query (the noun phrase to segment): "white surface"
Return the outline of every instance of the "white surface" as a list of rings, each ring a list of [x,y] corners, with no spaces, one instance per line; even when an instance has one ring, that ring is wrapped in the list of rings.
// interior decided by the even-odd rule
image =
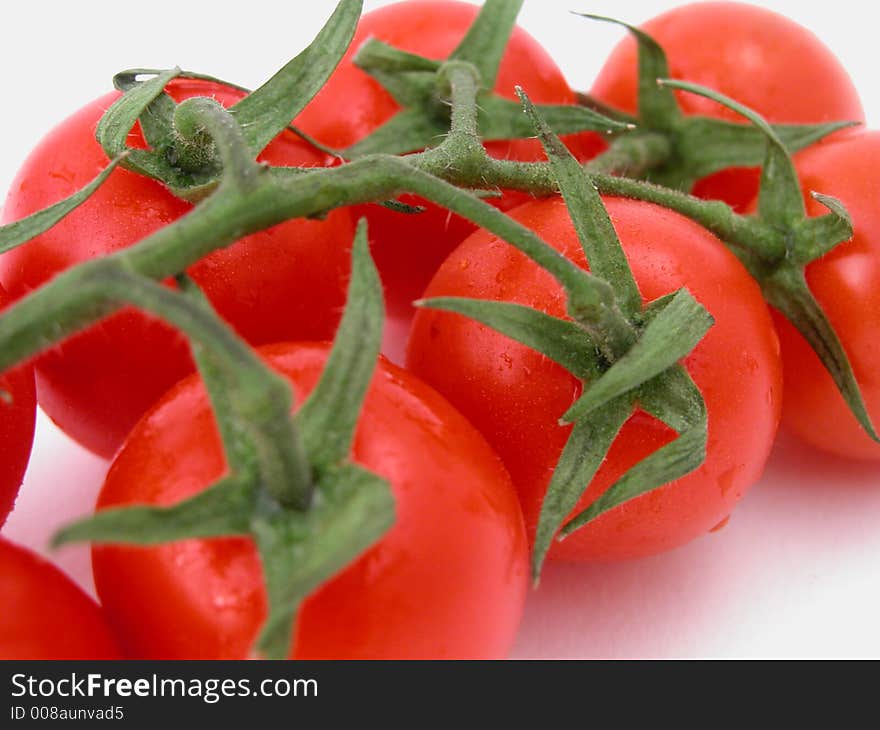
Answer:
[[[880,465],[856,464],[810,454],[783,435],[764,476],[740,506],[727,527],[674,552],[644,560],[608,566],[550,565],[539,590],[531,596],[513,657],[880,657],[880,633],[876,628],[880,578]],[[0,151],[0,191],[5,191],[29,149],[60,119],[109,88],[111,73],[131,66],[168,67],[177,64],[254,87],[310,41],[334,5],[328,0],[284,4],[253,0],[247,4],[248,21],[216,3],[151,0],[150,10],[113,2],[30,2],[5,5],[0,60],[4,97]],[[35,449],[19,502],[2,534],[46,553],[46,538],[59,525],[91,508],[107,464],[72,444],[41,415]],[[588,89],[607,52],[623,34],[617,29],[572,18],[567,9],[611,14],[636,23],[672,6],[670,1],[618,2],[603,0],[526,0],[520,22],[552,53],[574,88]],[[826,5],[778,0],[759,4],[784,13],[816,32],[847,66],[862,96],[870,125],[880,120],[880,89],[875,80],[874,16],[870,5],[839,0],[831,12]],[[87,550],[74,546],[55,553],[52,558],[90,589]],[[367,9],[387,3],[367,1]]]

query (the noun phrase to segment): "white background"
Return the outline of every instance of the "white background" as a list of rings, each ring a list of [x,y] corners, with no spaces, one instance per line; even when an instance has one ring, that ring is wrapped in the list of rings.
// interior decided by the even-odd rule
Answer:
[[[783,434],[760,483],[754,487],[725,528],[674,552],[643,560],[608,566],[550,565],[539,590],[531,596],[513,657],[880,657],[880,632],[877,628],[880,579],[880,465],[849,463],[809,452]],[[32,146],[57,122],[89,100],[108,91],[113,71],[139,66],[163,68],[178,65],[255,87],[309,42],[332,9],[332,0],[278,3],[250,0],[239,11],[217,3],[152,0],[147,4],[112,2],[20,2],[4,4],[0,67],[3,99],[0,117],[0,195]],[[35,449],[19,502],[2,533],[45,553],[46,538],[60,524],[90,509],[107,465],[70,442],[41,415]],[[672,6],[672,1],[612,2],[605,0],[527,0],[519,22],[551,52],[574,88],[587,90],[610,48],[623,36],[616,28],[571,17],[567,10],[604,13],[637,23]],[[788,15],[817,33],[848,68],[863,98],[869,126],[880,120],[880,85],[876,81],[875,19],[869,4],[838,0],[831,9],[825,4],[779,0],[760,4]],[[57,552],[52,557],[91,591],[87,550],[78,546]],[[367,10],[387,3],[367,1]]]

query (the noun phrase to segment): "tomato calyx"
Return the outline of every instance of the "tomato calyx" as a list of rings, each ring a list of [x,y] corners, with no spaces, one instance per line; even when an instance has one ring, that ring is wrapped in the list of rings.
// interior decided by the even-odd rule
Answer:
[[[129,152],[123,164],[126,168],[162,182],[174,195],[196,203],[211,193],[220,180],[221,163],[211,136],[196,128],[181,128],[177,104],[163,90],[170,80],[180,77],[217,81],[211,77],[175,69],[157,73],[147,80],[140,79],[153,73],[145,69],[130,70],[114,76],[114,83],[126,92],[105,114],[96,131],[97,140],[111,159],[124,152]],[[362,8],[362,0],[341,0],[333,14],[310,45],[288,63],[260,87],[246,96],[230,108],[242,130],[248,150],[254,158],[282,131],[323,86],[342,58],[352,39]],[[127,134],[138,120],[150,149],[131,149],[127,147]]]
[[[741,215],[721,201],[704,201],[682,193],[655,185],[603,175],[594,176],[593,180],[603,193],[650,201],[680,212],[715,233],[740,260],[761,286],[766,300],[792,323],[807,341],[825,366],[851,411],[867,434],[876,441],[880,439],[870,417],[848,356],[835,330],[809,288],[805,274],[805,266],[853,236],[853,223],[845,207],[839,200],[825,193],[813,192],[812,196],[829,210],[827,214],[813,218],[807,217],[801,190],[790,153],[773,126],[752,110],[710,89],[683,81],[662,79],[661,86],[703,95],[742,114],[763,137],[765,146],[756,215]]]
[[[697,180],[729,167],[759,167],[764,158],[764,140],[762,134],[752,126],[701,116],[684,116],[671,89],[656,82],[671,76],[665,52],[658,42],[643,30],[616,19],[598,15],[574,13],[585,18],[620,25],[633,35],[637,43],[638,71],[638,114],[634,117],[613,110],[586,95],[580,96],[580,102],[590,108],[619,120],[628,121],[635,126],[634,130],[613,139],[609,148],[592,162],[591,167],[595,172],[619,174],[640,178],[674,189],[689,191]],[[790,152],[796,152],[843,128],[853,126],[855,122],[838,121],[821,124],[773,124],[772,129]],[[640,140],[651,145],[652,155],[640,167],[628,162],[632,155],[630,149]],[[659,136],[665,143],[665,149],[657,140]]]
[[[402,107],[394,116],[366,137],[339,154],[349,159],[377,153],[402,154],[435,147],[449,129],[450,105],[442,76],[444,63],[399,50],[376,39],[371,39],[359,48],[353,60],[356,65],[377,80]],[[479,79],[478,104],[481,138],[487,141],[531,137],[532,127],[523,117],[520,105],[493,92],[498,69],[523,0],[487,0],[466,35],[449,57],[447,62],[465,62],[472,65]],[[562,134],[589,131],[611,134],[630,128],[629,123],[617,121],[585,107],[559,104],[555,105],[539,105],[539,109],[557,131]]]
[[[531,308],[510,303],[457,298],[436,298],[417,303],[421,306],[455,312],[474,319],[538,351],[564,367],[583,383],[583,393],[561,417],[560,424],[574,424],[542,502],[533,551],[532,574],[536,583],[554,536],[562,539],[610,509],[689,473],[704,463],[708,433],[706,406],[699,390],[679,362],[696,346],[714,322],[709,312],[684,289],[645,305],[604,205],[584,171],[520,89],[522,102],[542,141],[591,269],[589,273],[571,264],[575,271],[547,268],[566,290],[569,320],[557,318]],[[584,511],[569,517],[598,470],[622,426],[638,407],[677,431],[678,437],[632,467]]]
[[[255,91],[249,92],[242,87],[202,74],[182,70],[130,69],[113,75],[114,86],[125,93],[105,113],[96,130],[96,137],[110,160],[108,166],[87,186],[52,206],[0,228],[0,253],[6,252],[46,231],[88,199],[118,166],[161,182],[177,197],[196,203],[206,198],[216,189],[222,175],[222,160],[211,136],[194,127],[182,132],[175,125],[178,104],[163,90],[175,78],[195,79],[218,82],[247,93],[246,97],[231,108],[241,129],[246,145],[254,159],[276,135],[280,133],[317,93],[340,62],[352,39],[362,8],[362,0],[340,0],[336,9],[311,44]],[[140,123],[148,149],[130,148],[127,143],[128,136],[136,121]]]
[[[257,656],[282,659],[290,654],[293,620],[303,599],[377,541],[395,522],[395,503],[387,481],[349,461],[354,432],[379,353],[384,318],[381,285],[368,251],[365,221],[361,221],[355,240],[349,298],[335,341],[319,383],[295,415],[291,415],[291,386],[271,369],[216,315],[194,283],[181,276],[181,291],[174,291],[116,266],[106,267],[100,289],[162,316],[187,335],[213,407],[227,459],[228,473],[203,493],[170,507],[129,507],[109,509],[64,528],[53,538],[56,545],[74,541],[150,545],[191,538],[245,535],[253,538],[261,559],[268,596],[269,614],[254,648]]]

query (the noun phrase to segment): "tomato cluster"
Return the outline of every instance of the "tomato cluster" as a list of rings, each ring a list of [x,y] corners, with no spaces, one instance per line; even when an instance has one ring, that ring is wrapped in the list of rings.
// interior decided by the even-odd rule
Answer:
[[[419,209],[405,213],[379,199],[335,207],[318,218],[294,218],[243,237],[187,266],[188,278],[163,282],[176,292],[194,281],[221,318],[292,386],[297,414],[329,367],[330,345],[347,300],[356,220],[365,217],[389,312],[409,329],[403,369],[381,357],[359,414],[350,460],[387,481],[395,502],[394,526],[306,597],[298,608],[291,658],[497,658],[507,655],[516,633],[529,582],[529,558],[548,493],[574,428],[559,419],[593,384],[556,360],[474,318],[428,305],[413,315],[412,300],[451,297],[516,304],[557,320],[573,321],[570,293],[560,278],[502,237],[426,198],[404,192],[397,201]],[[809,446],[858,459],[880,460],[880,446],[859,423],[819,356],[789,319],[770,305],[749,259],[683,213],[644,200],[602,196],[644,307],[632,337],[648,332],[652,305],[685,289],[711,317],[712,327],[679,363],[701,393],[707,432],[701,465],[600,515],[550,547],[549,559],[583,561],[618,560],[654,554],[690,541],[722,524],[762,472],[781,420]],[[132,506],[170,507],[204,492],[232,468],[215,400],[200,378],[186,337],[150,312],[129,305],[2,374],[0,424],[5,459],[0,474],[0,525],[13,507],[33,442],[36,400],[60,430],[111,462],[96,511]],[[248,657],[270,609],[260,558],[250,532],[146,546],[94,544],[91,555],[99,604],[88,598],[54,567],[0,539],[0,658],[241,658]],[[746,4],[715,2],[676,7],[642,26],[667,54],[671,76],[712,87],[779,125],[864,120],[860,100],[843,67],[811,33],[781,16]],[[880,422],[880,218],[875,205],[880,133],[844,130],[794,155],[808,216],[828,213],[812,192],[835,196],[851,216],[853,236],[803,268],[806,281],[847,355],[868,414]],[[357,51],[370,39],[435,62],[455,54],[478,16],[479,7],[447,0],[403,1],[363,15],[345,55],[318,94],[257,157],[264,166],[344,171],[356,146],[400,113],[407,97],[358,65]],[[0,255],[0,282],[12,300],[23,300],[81,264],[117,254],[200,210],[161,183],[121,165],[83,203],[29,241]],[[614,50],[583,103],[541,45],[518,27],[511,32],[489,93],[515,101],[518,84],[537,105],[591,105],[628,119],[639,112],[638,44],[630,37]],[[78,192],[109,164],[94,129],[121,92],[91,102],[59,125],[29,155],[7,195],[1,222],[12,225]],[[487,201],[579,270],[591,270],[577,219],[562,196],[500,187]],[[568,514],[571,518],[603,498],[624,475],[681,434],[638,405],[623,423]],[[698,180],[690,193],[757,217],[760,171],[736,165]],[[173,103],[206,96],[232,109],[247,93],[217,80],[177,77],[165,89]],[[488,160],[532,164],[547,160],[539,138],[484,141]],[[567,150],[586,167],[614,143],[588,130],[561,136]],[[676,92],[683,114],[742,122],[731,110],[703,97]],[[145,128],[135,125],[127,137],[130,149],[149,150]],[[624,356],[595,347],[600,368],[609,373]],[[708,27],[718,30],[716,44],[701,42]]]

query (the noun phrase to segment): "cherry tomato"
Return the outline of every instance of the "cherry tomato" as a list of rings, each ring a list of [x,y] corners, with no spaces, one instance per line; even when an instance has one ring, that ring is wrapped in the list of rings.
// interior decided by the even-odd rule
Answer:
[[[188,270],[224,317],[250,342],[263,343],[292,338],[325,338],[333,336],[345,299],[353,225],[348,211],[336,211],[324,221],[294,220],[245,238],[230,247],[213,253]],[[114,452],[138,418],[169,387],[194,369],[186,342],[173,329],[129,307],[45,353],[35,362],[40,405],[62,430],[93,451],[108,458]],[[0,279],[14,297],[19,298],[74,264],[127,247],[188,212],[192,206],[170,194],[160,183],[119,168],[89,200],[47,232],[0,258]],[[24,164],[10,190],[3,213],[3,221],[14,221],[60,200],[85,186],[108,162],[93,133],[98,120],[118,95],[114,93],[96,100],[63,122],[41,142]],[[318,166],[327,159],[291,133],[272,142],[261,158],[272,164]],[[176,81],[169,89],[177,100],[199,95],[213,96],[227,107],[242,97],[239,92],[210,82]],[[129,141],[135,146],[146,144],[138,132]]]
[[[379,365],[366,400],[352,452],[353,460],[388,479],[397,501],[397,521],[378,543],[306,600],[300,610],[295,652],[297,658],[502,658],[508,651],[518,626],[527,584],[527,546],[520,510],[507,472],[485,441],[438,393],[384,359]],[[183,541],[152,548],[102,546],[92,549],[97,591],[128,655],[146,658],[245,658],[266,613],[266,600],[257,553],[249,537]],[[224,472],[222,450],[203,387],[193,376],[172,389],[135,428],[112,464],[98,502],[99,508],[138,503],[173,504],[198,492]],[[260,350],[268,362],[292,381],[300,399],[316,384],[329,350],[327,345],[280,344]]]
[[[33,443],[36,411],[36,398],[33,371],[28,365],[8,371],[0,376],[0,391],[9,395],[0,399],[0,453],[2,457],[0,464],[0,527],[4,523],[12,508],[22,482]],[[4,308],[8,300],[6,293],[0,288],[0,309]]]
[[[796,163],[809,215],[822,215],[828,211],[808,195],[811,190],[840,198],[852,216],[855,229],[854,237],[806,267],[808,285],[837,333],[850,360],[875,426],[880,426],[880,346],[876,337],[880,328],[880,213],[877,209],[880,156],[880,131],[872,131],[848,135],[807,150],[799,155]],[[785,389],[783,423],[813,446],[842,456],[880,460],[880,445],[869,438],[852,415],[827,372],[809,345],[788,321],[774,312],[782,348]]]
[[[702,2],[679,6],[648,21],[640,26],[661,44],[666,52],[672,77],[701,84],[721,92],[755,110],[773,123],[815,123],[840,120],[864,121],[864,114],[858,94],[846,71],[837,59],[812,32],[783,16],[764,8],[737,2]],[[624,111],[635,112],[637,104],[636,43],[629,36],[615,48],[598,75],[591,92],[597,98]],[[699,197],[723,200],[742,212],[758,190],[759,171],[755,168],[729,168],[697,181],[692,192]],[[679,103],[685,114],[707,116],[742,123],[740,116],[715,102],[692,94],[677,92]]]
[[[781,390],[781,370],[777,339],[759,288],[738,261],[707,231],[670,210],[637,201],[610,198],[605,201],[645,302],[685,287],[712,313],[716,324],[683,362],[703,394],[708,410],[708,444],[706,462],[693,473],[608,512],[551,548],[550,558],[592,560],[630,558],[668,550],[701,535],[725,520],[741,496],[760,476],[778,425]],[[533,536],[542,499],[571,427],[559,427],[558,420],[580,393],[580,383],[563,368],[537,352],[465,317],[440,311],[420,310],[415,318],[407,359],[408,367],[447,397],[480,430],[506,463],[519,493],[529,534]],[[565,296],[557,281],[511,246],[482,230],[465,240],[444,263],[424,296],[457,296],[517,302],[559,317],[565,316]],[[620,432],[607,457],[575,511],[585,508],[628,468],[674,438],[674,432],[645,413],[637,410]],[[583,268],[587,264],[563,200],[551,198],[522,205],[509,214]]]
[[[117,659],[121,657],[99,606],[57,568],[35,554],[0,537],[0,603],[4,607],[0,614],[0,659]]]
[[[395,47],[433,59],[445,59],[463,38],[479,11],[478,6],[446,0],[396,2],[363,15],[349,51],[324,88],[297,118],[294,123],[326,145],[342,150],[366,137],[400,110],[398,104],[378,82],[351,62],[353,56],[367,38],[376,38]],[[406,215],[371,204],[359,212],[369,218],[372,251],[383,280],[392,314],[410,314],[410,302],[419,296],[441,262],[455,246],[475,228],[470,222],[414,196],[403,196],[402,201],[427,208],[420,215]],[[528,34],[518,26],[512,33],[493,89],[500,95],[516,101],[515,84],[523,87],[535,103],[574,104],[575,96],[549,54]],[[544,159],[541,143],[534,139],[486,142],[486,149],[492,157],[528,161]],[[578,158],[589,159],[603,146],[595,134],[570,135],[564,138]],[[489,200],[504,210],[526,201],[529,196],[509,191],[502,198]],[[340,103],[344,103],[344,113],[340,113]]]

